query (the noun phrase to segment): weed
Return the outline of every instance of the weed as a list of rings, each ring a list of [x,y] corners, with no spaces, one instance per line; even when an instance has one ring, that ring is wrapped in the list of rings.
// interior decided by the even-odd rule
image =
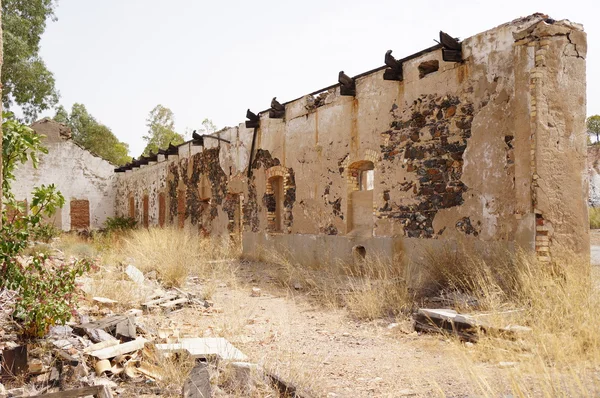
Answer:
[[[589,207],[589,216],[590,228],[593,229],[599,229],[600,227],[600,208],[594,207]]]

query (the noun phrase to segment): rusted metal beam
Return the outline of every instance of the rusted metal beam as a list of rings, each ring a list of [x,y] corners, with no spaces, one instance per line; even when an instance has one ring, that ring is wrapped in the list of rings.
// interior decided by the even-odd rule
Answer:
[[[269,111],[269,118],[275,118],[280,119],[284,118],[285,114],[285,106],[278,102],[276,98],[277,97],[274,97],[271,102],[271,107]]]
[[[447,62],[462,62],[462,43],[459,42],[458,38],[454,38],[446,33],[440,30],[440,42],[442,46],[442,59]]]
[[[383,76],[384,80],[398,81],[403,81],[403,64],[394,58],[391,54],[393,50],[388,50],[386,53],[384,58],[386,66],[388,67],[384,72]]]
[[[259,127],[260,122],[260,118],[259,115],[255,114],[248,109],[246,114],[246,118],[249,119],[245,123],[246,128],[255,128]]]
[[[356,90],[355,79],[348,76],[343,72],[345,71],[340,71],[338,75],[338,81],[340,84],[340,95],[345,96],[356,96]]]

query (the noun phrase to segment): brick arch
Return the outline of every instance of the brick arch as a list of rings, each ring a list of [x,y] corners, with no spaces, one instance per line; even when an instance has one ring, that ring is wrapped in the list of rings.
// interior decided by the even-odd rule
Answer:
[[[284,198],[292,192],[295,197],[295,183],[289,169],[283,166],[279,165],[270,168],[265,171],[266,175],[266,190],[265,195],[268,204],[270,202],[273,204],[267,206],[267,210],[268,230],[272,232],[276,231],[286,233],[291,233],[291,229],[293,217],[291,206],[286,206]],[[282,184],[281,197],[273,190],[273,185],[277,179]],[[278,226],[278,218],[281,218],[280,222],[281,230]],[[278,206],[281,213],[277,214]]]

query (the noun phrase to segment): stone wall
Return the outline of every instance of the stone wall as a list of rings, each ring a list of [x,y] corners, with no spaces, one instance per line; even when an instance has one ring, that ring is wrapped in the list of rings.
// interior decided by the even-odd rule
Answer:
[[[102,227],[107,217],[113,216],[115,209],[115,195],[114,184],[116,180],[114,172],[114,165],[80,147],[70,139],[70,131],[66,126],[49,119],[42,119],[31,126],[37,133],[44,135],[43,143],[49,153],[40,155],[38,168],[34,169],[30,162],[24,165],[19,166],[15,173],[16,179],[12,189],[17,200],[26,200],[31,203],[31,192],[35,186],[55,184],[65,198],[65,204],[50,221],[58,228],[68,231],[72,229],[96,229]]]
[[[584,254],[590,246],[587,226],[585,162],[585,65],[586,39],[581,27],[566,21],[554,21],[539,13],[498,27],[462,41],[462,62],[445,62],[441,45],[408,58],[402,64],[402,81],[384,80],[385,66],[355,77],[351,95],[339,84],[284,104],[285,112],[260,112],[258,128],[230,127],[200,142],[188,142],[178,147],[177,153],[158,157],[157,162],[118,173],[116,211],[124,216],[132,212],[128,197],[136,201],[135,216],[141,223],[143,195],[149,195],[150,225],[158,225],[159,195],[164,195],[166,222],[208,234],[242,234],[245,254],[256,255],[260,247],[282,247],[307,263],[325,261],[329,258],[352,260],[353,247],[370,254],[418,256],[419,250],[459,241],[484,248],[493,243],[508,247],[520,246],[537,252],[541,259],[550,260],[553,243],[567,244]]]

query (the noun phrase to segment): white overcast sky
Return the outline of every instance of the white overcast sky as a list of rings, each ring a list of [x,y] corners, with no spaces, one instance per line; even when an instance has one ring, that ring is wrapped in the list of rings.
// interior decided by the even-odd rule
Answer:
[[[49,22],[42,40],[42,56],[55,77],[61,96],[60,103],[69,109],[74,102],[84,103],[91,114],[111,128],[118,138],[130,144],[130,155],[138,156],[144,148],[145,121],[150,110],[159,103],[174,110],[177,131],[198,128],[204,118],[211,118],[218,127],[231,126],[244,121],[247,107],[257,112],[268,108],[272,97],[284,102],[335,83],[340,69],[353,76],[382,65],[385,51],[391,48],[398,59],[434,45],[440,29],[456,37],[465,38],[522,16],[542,11],[555,19],[566,19],[583,24],[588,36],[587,78],[588,86],[587,114],[600,114],[600,62],[598,53],[600,0],[497,1],[307,0],[300,1],[108,0],[59,0],[56,22]]]

